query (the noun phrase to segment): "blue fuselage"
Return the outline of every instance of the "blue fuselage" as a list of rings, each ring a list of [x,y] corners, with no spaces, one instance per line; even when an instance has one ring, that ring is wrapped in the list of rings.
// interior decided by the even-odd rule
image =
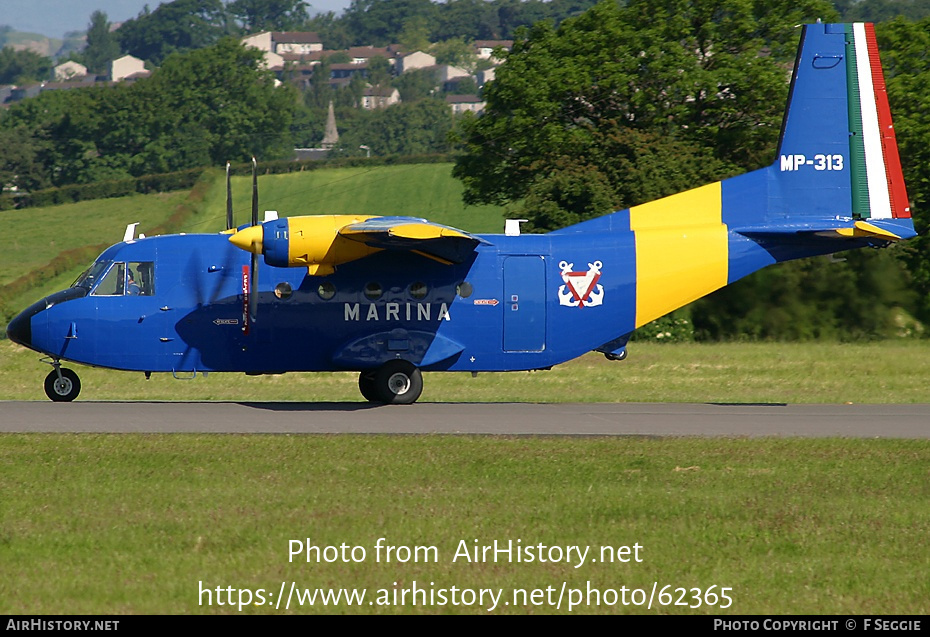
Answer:
[[[250,373],[371,369],[393,359],[405,359],[426,370],[488,371],[544,368],[569,360],[630,333],[634,328],[635,268],[633,232],[585,236],[535,235],[487,237],[493,245],[480,245],[466,263],[447,265],[411,252],[385,251],[339,266],[335,273],[325,277],[309,276],[305,267],[277,268],[261,264],[258,273],[258,308],[254,322],[249,321],[243,294],[243,279],[248,270],[249,255],[231,245],[226,235],[177,235],[154,237],[116,244],[99,256],[97,264],[154,264],[154,282],[149,294],[110,293],[72,288],[30,308],[10,324],[13,339],[53,357],[101,367],[154,372],[237,371]]]

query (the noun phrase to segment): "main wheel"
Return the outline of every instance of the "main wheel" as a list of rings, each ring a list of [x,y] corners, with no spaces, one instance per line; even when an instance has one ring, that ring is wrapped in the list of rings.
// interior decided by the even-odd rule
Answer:
[[[74,400],[80,392],[81,386],[79,378],[75,372],[66,368],[60,368],[61,378],[59,378],[58,372],[54,370],[46,377],[44,384],[45,391],[47,395],[52,401],[59,402],[69,402]]]
[[[388,404],[412,404],[419,398],[423,387],[422,375],[419,369],[411,363],[401,360],[395,360],[387,363],[378,369],[374,375],[373,387],[376,400]]]
[[[375,372],[371,371],[365,371],[360,373],[358,383],[359,389],[363,397],[370,402],[378,402],[381,400],[375,390]]]

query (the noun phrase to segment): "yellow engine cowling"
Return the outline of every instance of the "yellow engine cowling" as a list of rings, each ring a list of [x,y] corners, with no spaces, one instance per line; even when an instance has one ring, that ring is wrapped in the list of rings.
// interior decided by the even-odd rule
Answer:
[[[238,231],[229,238],[231,242],[242,249],[257,254],[263,254],[266,264],[277,267],[307,267],[311,275],[324,276],[332,273],[338,265],[367,256],[381,250],[339,235],[339,230],[348,225],[360,223],[373,217],[364,215],[321,215],[292,217],[270,221]]]

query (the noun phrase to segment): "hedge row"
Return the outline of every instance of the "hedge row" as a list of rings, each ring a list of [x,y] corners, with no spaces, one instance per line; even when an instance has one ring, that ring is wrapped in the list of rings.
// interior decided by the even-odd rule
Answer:
[[[451,154],[428,154],[426,155],[394,155],[368,158],[364,157],[347,157],[322,160],[277,160],[258,163],[259,174],[283,174],[330,168],[364,167],[413,164],[444,163],[455,161]],[[231,171],[232,175],[241,176],[251,174],[251,162],[231,164]]]
[[[148,175],[131,179],[103,181],[86,184],[77,184],[41,190],[25,194],[0,196],[0,210],[50,206],[88,200],[128,196],[133,194],[184,190],[192,188],[204,170],[199,168],[163,174]]]
[[[199,168],[163,174],[149,175],[132,179],[103,181],[86,184],[62,186],[19,195],[3,194],[0,198],[0,210],[5,210],[56,205],[96,199],[122,197],[138,193],[165,192],[192,188],[204,169]],[[327,168],[358,167],[451,162],[454,158],[447,154],[371,157],[349,157],[324,160],[277,160],[259,163],[260,174],[282,174]],[[246,175],[251,173],[251,162],[232,164],[232,175]]]

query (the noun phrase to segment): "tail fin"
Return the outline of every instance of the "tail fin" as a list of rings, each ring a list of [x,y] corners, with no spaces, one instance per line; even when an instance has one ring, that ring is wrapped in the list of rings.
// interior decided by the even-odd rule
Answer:
[[[844,213],[858,219],[911,218],[873,25],[858,23],[853,24],[819,24],[805,26],[794,75],[779,151],[779,169],[787,186],[801,191],[808,190],[813,203],[826,203],[824,196],[816,194],[835,181],[844,196],[842,209],[837,209],[837,200],[829,212]],[[817,172],[837,173],[833,175],[821,175]],[[844,201],[848,190],[850,202]]]
[[[776,161],[771,166],[621,211],[556,232],[565,233],[628,230],[634,232],[636,268],[636,327],[640,326],[774,262],[869,246],[879,246],[915,236],[903,179],[873,27],[868,24],[817,24],[804,26]]]
[[[724,220],[730,229],[750,236],[807,230],[824,236],[853,237],[894,240],[912,237],[914,233],[873,24],[822,24],[805,25],[793,76],[776,163],[760,174],[752,173],[724,183]],[[766,194],[765,212],[760,214],[758,196]],[[727,206],[726,190],[737,194]],[[743,199],[752,195],[754,203]]]

